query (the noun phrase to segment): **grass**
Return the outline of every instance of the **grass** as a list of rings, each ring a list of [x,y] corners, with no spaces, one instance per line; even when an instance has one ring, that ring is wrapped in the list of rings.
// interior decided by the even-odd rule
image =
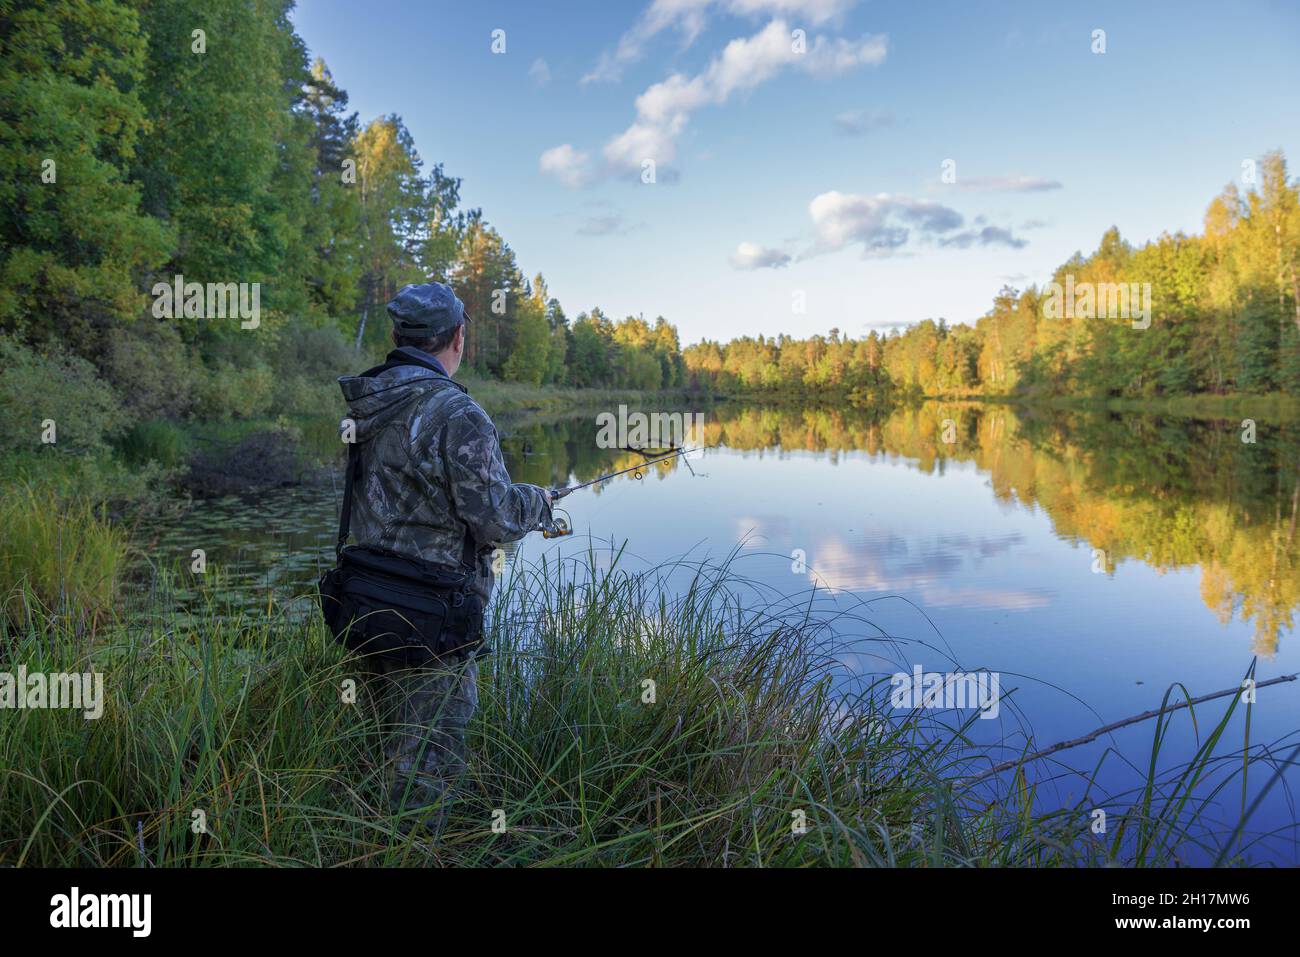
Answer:
[[[138,422],[122,436],[118,443],[118,452],[127,464],[137,466],[151,461],[159,463],[163,468],[174,469],[183,466],[190,452],[188,436],[180,425],[166,420],[150,420]]]
[[[1157,864],[1179,861],[1188,851],[1217,854],[1193,829],[1208,805],[1195,786],[1228,767],[1217,789],[1261,759],[1256,752],[1214,756],[1231,710],[1193,763],[1163,774],[1155,769],[1168,724],[1157,729],[1147,783],[1122,806],[1112,801],[1113,839],[1098,841],[1087,832],[1097,797],[1046,811],[1022,771],[970,787],[963,782],[994,758],[968,740],[971,719],[949,728],[930,711],[892,710],[884,678],[845,692],[829,622],[810,606],[757,602],[729,567],[681,564],[644,573],[607,568],[590,555],[588,562],[514,569],[493,606],[493,653],[480,660],[480,709],[468,732],[471,761],[439,840],[404,836],[386,805],[378,721],[363,683],[355,704],[344,699],[357,670],[315,620],[277,605],[252,614],[222,606],[216,582],[198,619],[177,614],[172,591],[192,584],[171,573],[157,578],[132,615],[78,631],[62,618],[11,623],[0,642],[0,670],[24,663],[29,671],[102,671],[107,702],[97,722],[70,711],[17,710],[0,720],[0,866],[429,865],[878,866]],[[504,812],[504,834],[490,828],[497,811]]]
[[[113,606],[126,562],[128,547],[125,533],[87,503],[62,498],[52,489],[21,481],[0,491],[0,615],[29,622],[55,620],[66,626],[70,622],[78,629],[91,625]]]

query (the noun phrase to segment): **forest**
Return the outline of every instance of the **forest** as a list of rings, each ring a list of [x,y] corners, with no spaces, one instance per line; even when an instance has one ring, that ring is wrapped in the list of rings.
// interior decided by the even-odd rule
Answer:
[[[316,412],[337,400],[336,375],[365,366],[388,347],[384,304],[403,284],[437,278],[453,283],[475,321],[466,362],[480,376],[536,385],[654,389],[680,387],[685,376],[676,329],[662,318],[610,320],[598,307],[569,318],[539,273],[526,278],[511,247],[479,210],[462,207],[459,178],[423,159],[399,115],[383,115],[363,125],[323,61],[310,62],[283,0],[120,0],[93,4],[0,2],[0,96],[6,116],[0,132],[0,340],[0,404],[18,413],[6,417],[9,447],[35,443],[30,414],[61,421],[60,445],[87,449],[141,421],[242,418]],[[255,285],[261,307],[256,327],[219,317],[156,320],[150,290],[178,279],[207,283]],[[63,382],[68,408],[44,395],[32,410],[36,384]]]
[[[1076,255],[1057,269],[1061,284],[1139,283],[1151,290],[1151,320],[1144,329],[1121,317],[1051,316],[1044,289],[1004,287],[974,324],[927,320],[887,334],[750,337],[681,347],[676,327],[663,316],[614,319],[595,306],[570,317],[539,272],[526,275],[509,243],[478,209],[461,204],[461,178],[420,156],[411,133],[395,113],[361,123],[342,87],[293,30],[288,0],[119,0],[95,4],[0,1],[0,93],[6,114],[0,136],[0,404],[6,408],[4,445],[12,449],[37,444],[33,421],[60,421],[64,449],[93,449],[143,423],[243,419],[315,413],[337,402],[334,378],[383,354],[388,330],[382,306],[404,283],[439,278],[454,283],[475,321],[466,356],[471,375],[532,386],[840,397],[875,403],[911,394],[953,397],[1295,394],[1300,383],[1300,204],[1281,152],[1263,156],[1248,188],[1229,187],[1209,204],[1202,235],[1167,234],[1136,248],[1110,229],[1090,256]],[[234,318],[155,318],[149,291],[180,279],[257,287],[260,313],[254,334]],[[59,381],[62,399],[39,385]]]
[[[1256,182],[1244,191],[1231,184],[1207,206],[1202,235],[1165,234],[1136,248],[1111,227],[1091,255],[1076,254],[1058,267],[1050,284],[1020,290],[1003,286],[988,312],[971,324],[929,319],[900,330],[849,339],[833,328],[828,336],[742,338],[723,344],[706,341],[683,351],[690,381],[723,391],[802,394],[830,390],[870,398],[893,391],[941,397],[1080,396],[1144,399],[1167,396],[1300,393],[1300,200],[1282,153],[1273,151],[1251,167]],[[1145,322],[1095,309],[1062,310],[1051,299],[1051,284],[1066,288],[1135,284],[1149,291],[1150,315]]]

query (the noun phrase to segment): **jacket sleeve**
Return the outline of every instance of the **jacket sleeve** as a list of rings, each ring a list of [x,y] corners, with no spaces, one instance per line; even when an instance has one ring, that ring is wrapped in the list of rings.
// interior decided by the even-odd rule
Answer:
[[[448,485],[458,517],[467,524],[476,543],[480,545],[497,544],[516,541],[537,528],[542,521],[551,519],[551,508],[542,489],[533,485],[511,483],[502,456],[496,430],[487,415],[471,400],[449,417],[446,428],[444,451]]]

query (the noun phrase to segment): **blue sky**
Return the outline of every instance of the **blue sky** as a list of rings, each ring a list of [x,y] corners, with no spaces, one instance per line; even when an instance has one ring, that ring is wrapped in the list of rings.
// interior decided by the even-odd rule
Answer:
[[[1040,282],[1076,250],[1091,251],[1111,223],[1135,243],[1175,230],[1200,231],[1205,206],[1227,183],[1242,176],[1242,161],[1279,147],[1300,164],[1300,4],[1293,2],[1200,3],[872,2],[865,0],[646,0],[642,2],[436,3],[418,0],[300,0],[293,20],[313,55],[322,55],[364,122],[391,111],[403,117],[423,158],[462,178],[462,202],[479,207],[512,245],[526,274],[541,272],[571,317],[596,305],[614,317],[665,315],[688,342],[760,333],[805,336],[837,327],[852,336],[930,317],[969,322],[983,314],[1000,285]],[[656,183],[641,182],[644,159],[655,160]],[[505,30],[505,53],[492,53],[493,30]],[[1092,52],[1097,29],[1105,30],[1105,53]],[[942,182],[945,160],[954,161],[955,182]]]

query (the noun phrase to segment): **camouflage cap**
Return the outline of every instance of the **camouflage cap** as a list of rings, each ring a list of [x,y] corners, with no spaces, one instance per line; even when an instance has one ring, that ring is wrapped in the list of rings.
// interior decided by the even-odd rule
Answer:
[[[432,337],[452,329],[462,322],[470,319],[462,301],[456,296],[448,284],[432,282],[424,284],[411,284],[404,287],[387,303],[386,310],[394,325],[394,329],[399,335]]]

